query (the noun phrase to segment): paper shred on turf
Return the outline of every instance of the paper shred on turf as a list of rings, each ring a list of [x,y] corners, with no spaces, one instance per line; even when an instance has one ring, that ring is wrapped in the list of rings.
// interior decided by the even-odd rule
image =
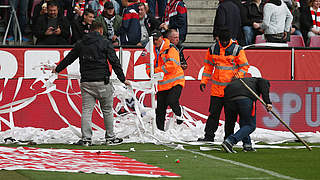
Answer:
[[[100,150],[99,154],[97,150],[78,150],[56,149],[46,149],[26,147],[20,147],[16,148],[8,147],[0,147],[0,169],[9,170],[27,169],[32,170],[50,171],[69,172],[98,173],[97,174],[126,175],[150,177],[180,177],[179,175],[151,165],[146,164],[112,152],[107,150]]]

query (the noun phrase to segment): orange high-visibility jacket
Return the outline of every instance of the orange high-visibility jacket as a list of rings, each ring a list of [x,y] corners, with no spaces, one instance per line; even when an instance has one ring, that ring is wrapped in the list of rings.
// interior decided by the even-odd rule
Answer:
[[[201,83],[207,84],[208,81],[212,76],[211,96],[224,97],[224,89],[231,81],[234,76],[238,78],[243,78],[246,73],[248,72],[249,66],[245,53],[241,46],[230,40],[229,44],[225,47],[221,46],[219,42],[211,46],[208,50],[206,56],[204,60],[204,65],[205,67],[202,76]]]
[[[154,60],[154,72],[156,73],[163,72],[164,76],[163,80],[159,81],[158,84],[158,91],[161,91],[168,90],[175,86],[179,84],[183,87],[185,86],[184,72],[180,66],[180,61],[179,52],[176,47],[172,44],[171,45],[168,39],[164,38],[164,41],[160,48],[160,52],[158,53],[157,54],[155,47],[153,51],[155,59]],[[146,63],[146,71],[149,76],[150,74],[150,63]]]

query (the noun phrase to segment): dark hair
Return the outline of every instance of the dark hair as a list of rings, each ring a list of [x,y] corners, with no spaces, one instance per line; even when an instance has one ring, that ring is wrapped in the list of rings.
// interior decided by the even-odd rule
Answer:
[[[230,40],[231,38],[231,34],[230,30],[226,27],[221,27],[217,29],[217,36],[218,36],[220,41],[225,42]]]
[[[47,7],[52,6],[56,6],[59,10],[59,6],[58,3],[54,0],[47,2]]]
[[[91,31],[95,31],[101,28],[103,28],[103,24],[99,22],[95,21],[93,21],[91,26],[90,29]]]
[[[90,13],[94,15],[95,14],[94,10],[93,10],[90,8],[89,8],[84,11],[84,15],[86,15],[86,16]]]

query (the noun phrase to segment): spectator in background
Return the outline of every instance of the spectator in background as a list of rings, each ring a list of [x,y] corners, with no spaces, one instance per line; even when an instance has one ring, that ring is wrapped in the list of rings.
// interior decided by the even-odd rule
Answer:
[[[94,11],[91,9],[89,8],[84,11],[83,17],[82,17],[78,20],[73,21],[71,24],[72,32],[71,43],[73,44],[75,43],[83,37],[84,35],[89,33],[90,29],[90,27],[94,19]]]
[[[176,29],[179,33],[180,43],[182,43],[185,41],[188,29],[187,18],[187,9],[183,0],[170,0],[167,4],[164,17],[163,19],[163,23],[160,27],[166,30],[171,29]]]
[[[219,0],[220,2],[216,12],[216,15],[214,20],[213,31],[213,36],[217,41],[218,32],[217,32],[220,27],[227,27],[231,33],[231,37],[233,40],[237,40],[242,46],[244,43],[244,39],[241,27],[241,5],[240,0]]]
[[[306,43],[307,44],[309,45],[310,41],[310,38],[313,36],[319,36],[320,34],[320,8],[319,10],[320,4],[320,0],[310,0],[309,5],[310,6],[305,7],[301,7],[301,19],[300,24],[301,22],[301,27],[302,33]]]
[[[128,6],[124,9],[122,23],[120,30],[120,37],[121,45],[136,45],[140,42],[141,38],[141,30],[139,16],[138,11],[139,13],[139,4],[138,0],[128,0],[128,2],[123,4],[124,6]]]
[[[34,32],[36,31],[35,26],[37,23],[37,19],[41,16],[47,14],[47,3],[50,1],[54,1],[52,0],[42,0],[41,2],[36,5],[35,6],[32,17],[32,31]],[[57,3],[58,5],[58,10],[59,8],[58,15],[59,16],[63,16],[63,9],[59,3]]]
[[[171,41],[169,42],[173,44],[177,47],[179,51],[180,61],[180,65],[183,70],[186,70],[188,66],[188,65],[183,53],[184,47],[180,42],[179,39],[179,32],[178,34],[177,30],[173,29],[169,29],[166,34],[167,38]]]
[[[156,4],[158,4],[158,16],[161,20],[164,16],[167,3],[167,0],[147,0],[148,5],[150,9],[151,14],[155,17],[156,15]]]
[[[161,21],[155,18],[151,13],[147,13],[147,7],[145,3],[140,3],[139,6],[139,17],[141,29],[141,39],[140,43],[137,44],[140,46],[145,46],[147,43],[149,39],[151,32],[157,29],[159,30],[160,29]]]
[[[280,0],[269,0],[265,5],[263,11],[263,22],[261,25],[261,27],[264,31],[265,38],[267,42],[282,43],[284,43],[288,41],[288,33],[290,33],[291,24],[293,19],[293,17],[291,13],[287,7],[285,3]]]
[[[29,0],[19,0],[21,1],[15,0],[11,0],[9,1],[13,3],[11,4],[16,11],[17,13],[19,24],[22,35],[22,41],[24,41],[28,42],[29,40],[29,39],[25,37],[25,29],[28,22],[28,12],[27,14]],[[6,40],[9,41],[14,41],[15,39],[15,37],[13,37],[13,24],[15,23],[11,23],[11,24],[8,36]]]
[[[260,23],[262,23],[263,17],[263,6],[261,2],[261,0],[252,0],[248,1],[242,5],[241,16],[242,27],[245,39],[245,45],[249,45],[253,44],[256,36],[263,33],[260,27]]]
[[[107,1],[104,5],[104,9],[101,15],[96,18],[96,21],[99,22],[103,25],[103,31],[104,29],[103,36],[105,37],[111,41],[112,41],[113,45],[119,45],[118,37],[120,32],[119,33],[121,25],[122,21],[122,20],[121,16],[117,15],[115,15],[115,11],[114,8],[113,3]]]
[[[73,19],[74,19],[78,20],[76,19],[81,18],[84,12],[84,10],[88,8],[88,0],[75,0],[73,6],[74,16],[73,14]]]
[[[39,17],[36,24],[35,25],[35,31],[34,33],[37,38],[37,40],[36,44],[39,45],[65,45],[69,44],[68,40],[70,36],[70,26],[68,20],[63,16],[59,16],[58,13],[58,4],[54,1],[49,1],[47,4],[47,9],[48,13]]]
[[[104,4],[107,2],[111,2],[113,5],[115,13],[116,14],[118,15],[120,12],[120,7],[119,3],[115,0],[91,0],[93,1],[89,2],[89,8],[93,9],[95,13],[95,16],[97,16],[101,15],[104,9]]]
[[[300,30],[300,8],[299,3],[296,2],[296,0],[292,0],[292,4],[291,9],[290,9],[293,16],[293,18],[291,30],[291,34],[294,35],[298,35],[302,36],[302,34]]]

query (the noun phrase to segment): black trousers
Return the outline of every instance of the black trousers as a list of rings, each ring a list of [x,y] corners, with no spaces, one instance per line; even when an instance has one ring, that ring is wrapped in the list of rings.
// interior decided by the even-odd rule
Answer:
[[[219,125],[220,115],[223,107],[224,107],[225,117],[226,115],[224,128],[225,134],[224,139],[225,139],[230,135],[234,133],[235,122],[237,121],[237,115],[230,113],[228,113],[228,108],[231,106],[227,107],[226,102],[224,98],[225,97],[221,97],[211,96],[210,101],[209,113],[210,113],[206,123],[205,130],[205,138],[212,139],[214,139],[215,135],[215,133],[217,130]],[[228,119],[227,115],[229,115]]]
[[[214,139],[215,135],[214,133],[215,133],[218,128],[221,111],[224,105],[224,97],[211,96],[210,99],[209,115],[206,123],[205,130],[205,138],[212,139]]]
[[[225,102],[224,110],[225,114],[225,128],[224,126],[225,134],[224,139],[228,138],[230,135],[234,134],[234,130],[235,124],[237,121],[237,117],[238,119],[239,112],[235,110],[236,108],[236,106],[234,102],[232,101],[227,101],[229,102]]]
[[[177,85],[168,90],[162,91],[157,92],[157,101],[156,116],[156,120],[157,128],[160,130],[164,131],[164,127],[166,112],[166,110],[168,106],[168,104],[176,116],[181,116],[181,110],[179,102],[180,94],[181,96],[182,87],[181,85]]]

